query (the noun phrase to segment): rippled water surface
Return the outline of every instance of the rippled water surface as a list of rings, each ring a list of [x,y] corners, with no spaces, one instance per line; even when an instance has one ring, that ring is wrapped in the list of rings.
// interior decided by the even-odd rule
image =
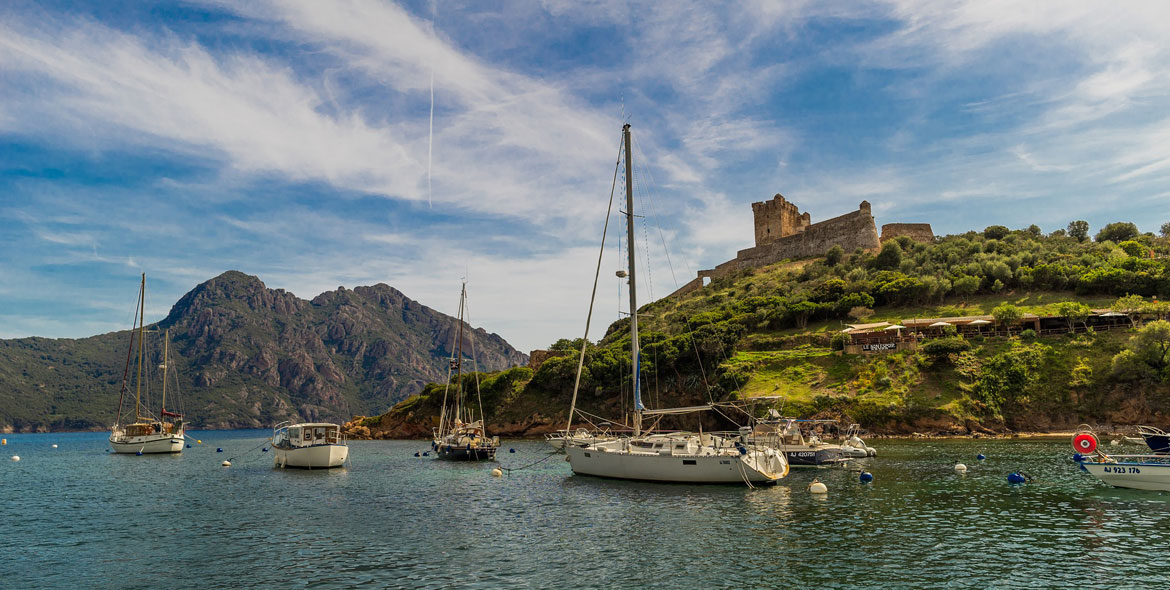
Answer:
[[[175,457],[107,454],[104,433],[9,435],[0,464],[0,584],[7,588],[382,588],[552,588],[698,587],[931,588],[1092,588],[1163,587],[1170,579],[1165,559],[1170,519],[1170,494],[1110,489],[1076,468],[1067,440],[874,441],[881,456],[860,462],[876,476],[873,484],[859,484],[856,469],[795,470],[780,485],[752,490],[742,486],[688,486],[611,481],[573,475],[559,456],[499,478],[490,477],[490,464],[456,464],[412,456],[426,442],[353,441],[349,468],[314,472],[272,469],[270,455],[259,450],[267,431],[195,432],[205,442]],[[507,441],[499,459],[504,466],[519,467],[547,456],[543,442]],[[1036,479],[1022,487],[1007,484],[1005,475],[1020,468]],[[815,497],[804,491],[814,476],[829,485],[828,497]],[[965,477],[952,471],[955,458],[969,465]],[[236,459],[229,469],[218,466],[228,456]]]

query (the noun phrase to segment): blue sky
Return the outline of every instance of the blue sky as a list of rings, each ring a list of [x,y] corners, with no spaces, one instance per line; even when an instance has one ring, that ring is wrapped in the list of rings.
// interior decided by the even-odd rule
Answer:
[[[998,224],[1056,229],[1083,218],[1094,228],[1123,219],[1155,232],[1170,216],[1170,7],[1156,2],[996,2],[628,2],[537,0],[505,3],[459,2],[16,2],[0,6],[0,337],[81,337],[129,326],[138,272],[148,273],[148,320],[159,320],[185,291],[227,269],[238,269],[307,299],[329,289],[385,282],[440,311],[454,312],[461,278],[468,277],[471,320],[526,350],[581,333],[623,118],[633,125],[647,227],[639,227],[649,274],[641,279],[646,298],[660,296],[752,244],[750,203],[782,192],[818,221],[853,210],[862,199],[872,201],[877,222],[929,222],[940,235]],[[612,250],[603,269],[599,323],[618,317],[617,250]]]

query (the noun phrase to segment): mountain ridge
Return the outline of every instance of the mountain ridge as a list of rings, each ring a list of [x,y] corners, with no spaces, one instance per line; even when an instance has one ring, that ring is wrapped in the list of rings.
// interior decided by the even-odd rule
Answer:
[[[457,321],[425,305],[387,284],[334,289],[306,300],[282,289],[269,289],[259,278],[232,269],[195,286],[174,304],[165,318],[152,325],[148,343],[159,340],[159,331],[170,330],[171,347],[192,428],[264,427],[283,419],[342,420],[354,414],[383,409],[419,391],[425,383],[445,379]],[[37,431],[71,429],[101,429],[112,423],[130,334],[125,330],[76,339],[24,338],[0,342],[0,431]],[[464,324],[465,357],[474,338],[476,364],[491,371],[527,363],[527,358],[497,334]],[[162,360],[159,351],[148,351],[154,367]]]

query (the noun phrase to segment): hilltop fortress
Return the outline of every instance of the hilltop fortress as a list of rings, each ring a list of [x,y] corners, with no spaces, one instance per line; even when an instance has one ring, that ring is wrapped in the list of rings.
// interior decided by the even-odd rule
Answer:
[[[880,237],[868,201],[861,201],[858,210],[813,224],[809,212],[800,212],[796,205],[788,201],[780,194],[776,194],[771,200],[753,203],[755,246],[737,252],[736,257],[709,270],[700,270],[696,278],[678,289],[671,295],[680,295],[701,288],[711,280],[727,276],[737,271],[760,267],[785,260],[821,256],[834,246],[839,246],[847,253],[858,249],[877,250],[882,242],[903,235],[918,241],[933,242],[934,236],[929,224],[923,223],[906,224],[896,223],[883,225]]]

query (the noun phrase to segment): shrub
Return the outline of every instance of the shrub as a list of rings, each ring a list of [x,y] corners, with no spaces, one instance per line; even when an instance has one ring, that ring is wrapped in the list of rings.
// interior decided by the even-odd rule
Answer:
[[[1147,250],[1144,245],[1136,241],[1130,240],[1119,242],[1118,247],[1122,249],[1128,256],[1135,257],[1141,257],[1146,255]]]
[[[1115,243],[1133,239],[1140,234],[1136,225],[1130,222],[1117,222],[1108,224],[1098,232],[1095,238],[1095,242],[1111,241]]]
[[[1137,381],[1153,376],[1153,371],[1133,350],[1125,349],[1115,355],[1111,361],[1111,376],[1118,381]]]
[[[891,240],[883,244],[879,253],[873,260],[873,266],[878,269],[882,269],[893,270],[898,269],[902,262],[903,250],[896,240]]]
[[[843,350],[846,342],[846,336],[841,333],[836,333],[831,337],[830,342],[830,349],[836,351]]]
[[[978,400],[983,402],[990,410],[999,414],[1026,404],[1040,377],[1039,367],[1043,364],[1051,349],[1043,344],[1020,345],[1016,344],[1010,349],[993,357],[984,363],[972,390]]]
[[[1010,233],[1010,229],[1005,226],[998,225],[987,226],[983,232],[984,237],[989,240],[1001,240]]]
[[[844,251],[839,245],[835,245],[827,251],[825,255],[825,265],[832,267],[840,263],[844,256]]]
[[[950,355],[954,354],[958,354],[971,349],[971,344],[966,340],[960,337],[954,336],[933,339],[924,343],[921,348],[923,353],[936,360],[940,360],[949,359]]]
[[[1026,341],[1034,341],[1037,337],[1037,332],[1033,329],[1029,328],[1024,330],[1020,333],[1020,338]]]

